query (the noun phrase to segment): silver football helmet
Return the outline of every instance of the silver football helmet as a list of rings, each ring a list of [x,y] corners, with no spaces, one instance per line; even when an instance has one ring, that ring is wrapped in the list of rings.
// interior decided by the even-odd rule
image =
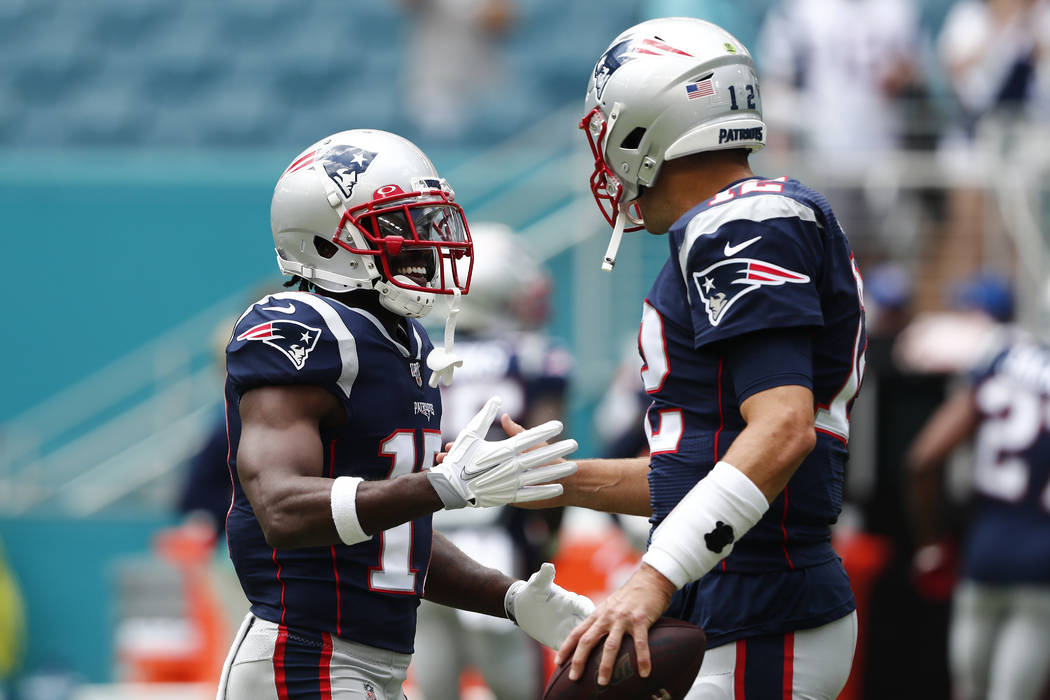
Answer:
[[[339,132],[313,144],[293,160],[277,182],[271,205],[271,225],[279,268],[287,275],[296,275],[327,291],[342,292],[358,289],[375,289],[384,308],[404,317],[423,317],[432,307],[436,294],[468,293],[473,257],[472,244],[462,208],[454,202],[454,193],[424,153],[407,139],[385,131],[361,129]]]
[[[551,287],[550,276],[541,263],[534,257],[511,227],[497,222],[476,222],[471,231],[475,263],[472,276],[470,295],[463,298],[458,322],[460,328],[474,332],[537,329],[547,320]]]
[[[655,19],[640,23],[620,34],[600,57],[590,77],[585,104],[586,113],[579,126],[586,132],[596,164],[589,183],[596,202],[615,232],[603,267],[611,268],[621,232],[643,229],[644,223],[632,203],[639,197],[642,187],[653,184],[664,161],[704,151],[739,148],[757,151],[766,142],[758,82],[752,57],[742,43],[720,27],[703,20],[679,17]]]

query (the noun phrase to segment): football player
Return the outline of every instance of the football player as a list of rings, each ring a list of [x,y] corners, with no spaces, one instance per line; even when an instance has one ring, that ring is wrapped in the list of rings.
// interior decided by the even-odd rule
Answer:
[[[920,584],[945,573],[943,566],[954,559],[951,546],[938,536],[936,519],[944,463],[956,448],[975,437],[973,484],[974,497],[952,601],[948,653],[954,696],[963,700],[1038,700],[1050,683],[1050,385],[1050,346],[1020,331],[1002,331],[995,334],[987,356],[969,374],[969,381],[947,399],[923,427],[909,451],[908,462],[915,480],[916,568]]]
[[[496,222],[483,222],[470,225],[475,263],[469,294],[464,298],[457,320],[455,354],[465,361],[451,385],[442,387],[442,433],[448,441],[457,435],[490,395],[500,395],[504,412],[529,426],[561,418],[572,360],[567,350],[554,342],[541,330],[548,317],[551,282],[548,274],[510,227]],[[480,671],[487,685],[500,700],[538,698],[543,676],[539,647],[507,620],[423,602],[420,606],[412,676],[428,698],[458,698],[461,671],[470,666]],[[562,509],[532,510],[504,508],[444,510],[434,514],[433,527],[476,560],[508,573],[533,571],[547,557],[561,518]]]
[[[794,179],[757,177],[749,167],[749,154],[761,148],[766,138],[759,85],[748,49],[723,29],[699,19],[665,18],[641,23],[618,35],[596,64],[587,89],[586,112],[580,124],[588,138],[596,165],[589,181],[596,201],[614,232],[602,267],[612,268],[622,232],[642,229],[666,236],[671,254],[643,302],[639,342],[644,386],[652,401],[644,418],[651,456],[624,460],[585,460],[568,480],[560,503],[649,516],[653,527],[641,568],[572,632],[558,652],[559,662],[572,657],[571,677],[579,677],[589,653],[606,634],[597,683],[609,683],[621,637],[632,635],[642,675],[652,670],[646,630],[661,614],[688,620],[705,629],[709,648],[688,698],[836,698],[849,676],[856,639],[855,603],[843,565],[830,545],[830,528],[841,508],[850,409],[864,370],[865,329],[860,281],[847,239],[825,198]]]
[[[430,356],[434,349],[418,319],[429,311],[437,294],[468,293],[473,250],[463,213],[447,183],[417,146],[398,136],[382,131],[354,130],[334,134],[305,149],[279,177],[271,203],[271,224],[279,267],[301,290],[269,295],[250,306],[237,322],[227,349],[226,403],[234,496],[227,523],[230,554],[251,608],[234,641],[220,683],[218,698],[401,698],[414,637],[419,598],[511,619],[540,641],[555,647],[592,606],[588,600],[552,585],[553,567],[547,564],[525,583],[475,563],[431,528],[431,513],[443,508],[488,507],[553,495],[562,488],[549,482],[575,470],[545,463],[575,448],[572,440],[526,451],[562,428],[555,420],[510,439],[486,440],[500,402],[492,397],[467,424],[439,465],[441,404],[436,373],[447,374],[458,361],[447,351],[436,364]]]

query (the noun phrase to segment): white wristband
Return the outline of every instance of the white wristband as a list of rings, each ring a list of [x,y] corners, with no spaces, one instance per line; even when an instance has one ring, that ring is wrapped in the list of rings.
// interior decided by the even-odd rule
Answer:
[[[656,569],[679,588],[691,581],[699,579],[732,551],[733,544],[757,523],[768,509],[769,504],[764,495],[748,477],[728,463],[720,460],[705,478],[701,479],[672,510],[654,532],[650,546],[641,560]]]
[[[366,533],[361,526],[356,511],[356,494],[358,485],[364,480],[358,477],[341,476],[334,480],[331,491],[331,508],[334,524],[341,540],[348,545],[352,545],[369,540],[373,537]]]

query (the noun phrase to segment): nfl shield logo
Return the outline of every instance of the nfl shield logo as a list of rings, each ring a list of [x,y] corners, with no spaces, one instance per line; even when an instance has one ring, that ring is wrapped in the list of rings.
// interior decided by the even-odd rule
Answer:
[[[417,386],[422,386],[422,380],[420,362],[417,361],[409,363],[409,367],[411,376],[416,380]]]

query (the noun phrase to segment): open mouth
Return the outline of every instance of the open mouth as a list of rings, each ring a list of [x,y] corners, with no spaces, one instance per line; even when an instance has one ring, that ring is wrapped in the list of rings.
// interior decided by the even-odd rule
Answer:
[[[436,270],[436,264],[433,251],[415,250],[408,250],[390,260],[390,269],[393,276],[405,276],[414,284],[421,287],[428,287],[431,280]]]

